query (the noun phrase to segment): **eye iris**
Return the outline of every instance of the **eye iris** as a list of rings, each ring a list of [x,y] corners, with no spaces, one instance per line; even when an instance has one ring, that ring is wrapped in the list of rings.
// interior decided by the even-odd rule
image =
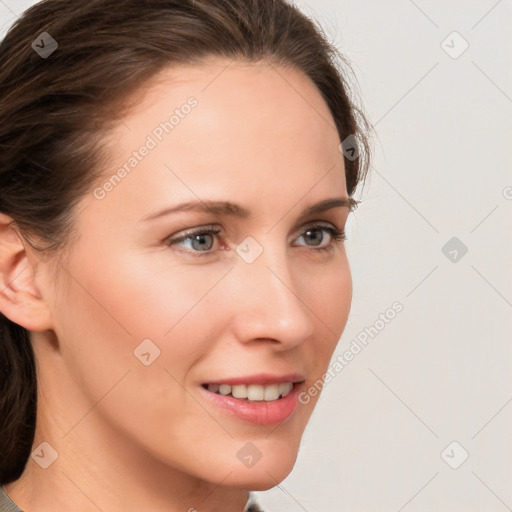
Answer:
[[[192,244],[194,244],[194,242],[199,241],[204,242],[205,237],[211,237],[211,235],[209,234],[198,234],[192,236]],[[208,246],[206,246],[206,249],[204,244],[200,244],[200,245],[192,248],[196,249],[199,248],[199,250],[207,250],[211,249],[213,242],[212,240],[212,243]]]
[[[321,230],[314,228],[316,229],[310,229],[306,231],[306,235],[309,237],[311,233],[316,233],[316,236],[312,236],[314,242],[315,239],[319,242],[314,244],[315,245],[320,245],[323,238],[323,233]]]

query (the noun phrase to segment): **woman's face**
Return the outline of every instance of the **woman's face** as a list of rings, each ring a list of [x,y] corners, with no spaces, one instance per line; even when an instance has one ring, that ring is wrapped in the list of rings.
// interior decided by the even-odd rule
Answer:
[[[302,434],[319,396],[299,402],[297,396],[323,376],[347,320],[351,299],[351,276],[343,242],[334,239],[330,229],[343,230],[349,213],[343,159],[334,122],[314,83],[297,71],[267,64],[230,63],[219,59],[197,67],[181,67],[162,72],[131,113],[112,132],[111,163],[102,180],[79,204],[76,226],[77,239],[55,284],[47,286],[53,325],[59,342],[58,357],[41,365],[41,379],[61,393],[67,416],[61,432],[90,445],[145,454],[144,464],[154,463],[205,480],[243,488],[266,489],[284,479],[293,468]],[[307,209],[329,199],[343,199],[327,210],[303,215]],[[212,212],[195,208],[164,212],[189,201],[216,207]],[[219,393],[232,393],[242,398],[246,384],[249,400]],[[279,393],[289,393],[288,398],[276,400]],[[203,233],[210,226],[215,233]]]

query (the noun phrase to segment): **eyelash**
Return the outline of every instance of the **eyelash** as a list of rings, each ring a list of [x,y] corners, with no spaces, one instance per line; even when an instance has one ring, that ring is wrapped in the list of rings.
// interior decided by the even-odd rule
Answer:
[[[333,250],[334,246],[333,244],[345,242],[347,238],[344,232],[331,225],[327,226],[323,224],[314,223],[305,226],[304,230],[300,236],[305,235],[307,231],[323,231],[327,232],[331,235],[332,239],[331,243],[324,247],[316,248],[312,247],[312,250],[316,252],[323,253],[329,252]],[[221,231],[221,229],[211,226],[207,226],[188,231],[181,236],[177,238],[167,240],[167,244],[170,246],[174,245],[192,238],[195,236],[209,234],[218,235]],[[212,255],[214,251],[210,250],[206,251],[197,251],[186,249],[188,250],[180,251],[190,254],[194,257],[203,257]]]

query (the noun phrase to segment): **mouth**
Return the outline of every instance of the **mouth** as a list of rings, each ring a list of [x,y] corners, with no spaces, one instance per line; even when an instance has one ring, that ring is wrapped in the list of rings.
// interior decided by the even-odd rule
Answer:
[[[258,425],[267,425],[285,422],[292,416],[298,406],[298,396],[306,380],[301,376],[286,376],[280,377],[256,376],[251,378],[233,379],[222,381],[203,383],[200,388],[203,395],[219,412],[246,422]]]
[[[222,396],[230,396],[236,399],[251,402],[271,402],[282,399],[290,394],[294,386],[294,382],[282,382],[268,385],[248,384],[239,384],[235,385],[225,384],[203,384],[202,386],[210,392]]]

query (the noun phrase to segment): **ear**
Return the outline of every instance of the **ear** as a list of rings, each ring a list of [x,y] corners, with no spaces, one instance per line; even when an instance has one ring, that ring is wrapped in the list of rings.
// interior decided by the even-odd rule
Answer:
[[[19,231],[12,218],[0,212],[0,310],[8,319],[30,331],[43,331],[52,328],[50,311],[46,302],[36,285],[36,275],[39,261],[32,249]]]

